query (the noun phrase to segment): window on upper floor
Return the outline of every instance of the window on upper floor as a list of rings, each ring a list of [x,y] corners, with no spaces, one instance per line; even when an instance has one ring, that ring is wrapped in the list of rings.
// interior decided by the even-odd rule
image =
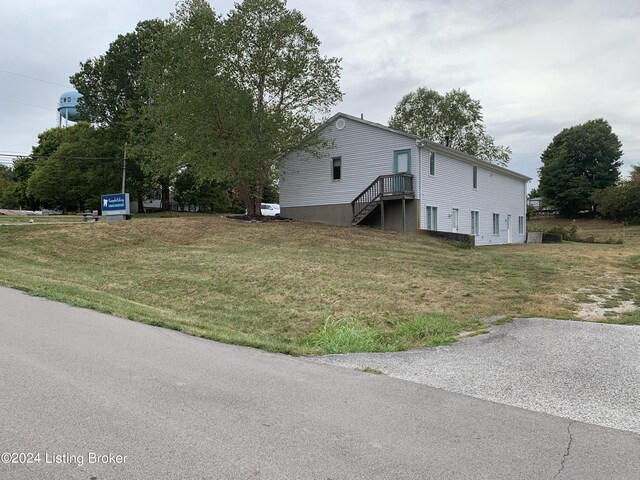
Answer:
[[[429,163],[429,175],[434,176],[435,176],[436,166],[436,159],[435,152],[430,152]]]
[[[472,185],[473,183],[473,189],[477,189],[478,187],[478,168],[477,166],[473,166],[473,180]]]
[[[341,157],[332,157],[332,180],[334,181],[341,180],[341,172],[342,162]]]

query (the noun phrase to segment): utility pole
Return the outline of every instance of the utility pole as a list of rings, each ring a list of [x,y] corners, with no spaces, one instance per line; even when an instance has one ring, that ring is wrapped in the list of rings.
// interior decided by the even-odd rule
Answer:
[[[124,195],[125,191],[126,169],[127,157],[127,144],[125,141],[124,150],[123,166],[122,175],[122,192]]]

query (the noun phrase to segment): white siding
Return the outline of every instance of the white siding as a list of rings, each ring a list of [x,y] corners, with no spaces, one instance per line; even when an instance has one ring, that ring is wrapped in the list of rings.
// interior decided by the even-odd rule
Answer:
[[[451,210],[455,208],[459,209],[459,233],[471,234],[471,210],[479,211],[480,232],[476,237],[476,245],[503,244],[508,242],[507,219],[511,214],[512,243],[524,242],[525,236],[518,233],[518,216],[526,216],[526,181],[491,169],[478,162],[478,189],[473,189],[473,164],[436,152],[436,176],[424,175],[420,200],[420,228],[426,228],[426,206],[438,206],[438,230],[452,232]],[[492,221],[494,212],[500,214],[500,235],[493,235]],[[423,171],[427,171],[429,154],[425,149],[422,154],[423,164]]]
[[[334,118],[322,131],[322,135],[334,142],[334,146],[323,151],[319,157],[308,154],[293,154],[287,157],[280,170],[280,203],[282,208],[320,205],[348,204],[379,176],[393,173],[394,150],[411,149],[411,172],[414,176],[414,187],[419,204],[419,228],[426,228],[426,206],[438,207],[438,231],[452,232],[451,210],[456,207],[459,211],[458,233],[471,234],[471,210],[479,212],[480,231],[476,238],[476,245],[504,244],[508,242],[507,219],[511,214],[511,238],[513,243],[525,242],[525,236],[518,233],[518,216],[526,216],[526,178],[513,172],[486,164],[480,161],[438,145],[427,142],[423,148],[417,148],[416,139],[347,116]],[[332,180],[332,157],[340,156],[342,161],[341,180],[337,181]],[[500,234],[494,236],[492,232],[492,221],[494,212],[500,215]],[[429,155],[432,150],[436,153],[435,176],[429,175]],[[473,189],[473,165],[478,166],[478,188]],[[345,121],[345,128],[339,131],[335,125],[338,118]],[[420,172],[424,180],[420,184]]]
[[[280,206],[285,207],[342,204],[348,204],[379,176],[393,173],[393,150],[411,149],[411,173],[417,177],[418,161],[418,149],[414,139],[363,123],[345,118],[345,127],[341,130],[335,129],[335,121],[324,129],[323,133],[328,139],[334,138],[334,148],[325,150],[320,158],[311,155],[292,154],[284,162],[280,171]],[[331,157],[341,156],[342,160],[341,180],[333,182],[331,170]],[[417,180],[414,179],[414,188],[417,189]]]

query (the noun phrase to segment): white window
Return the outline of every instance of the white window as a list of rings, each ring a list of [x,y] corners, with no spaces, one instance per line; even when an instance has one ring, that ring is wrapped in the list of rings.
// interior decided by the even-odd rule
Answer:
[[[525,234],[524,233],[524,216],[519,216],[518,219],[518,233],[521,235]]]
[[[478,168],[477,166],[473,166],[473,189],[477,189],[478,187]]]
[[[435,176],[436,161],[435,152],[431,152],[430,154],[429,165],[429,175],[431,176]]]
[[[479,212],[477,211],[471,211],[471,234],[474,235],[478,235],[479,233]]]
[[[427,230],[434,230],[434,231],[438,229],[437,222],[437,207],[431,206],[426,206],[426,226]]]
[[[499,235],[500,231],[499,220],[499,214],[497,213],[493,213],[493,235]]]

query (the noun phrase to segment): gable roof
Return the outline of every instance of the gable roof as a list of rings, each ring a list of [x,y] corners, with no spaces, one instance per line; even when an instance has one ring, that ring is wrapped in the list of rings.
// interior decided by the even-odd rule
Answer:
[[[409,138],[421,143],[422,147],[457,159],[471,164],[476,165],[514,177],[526,181],[532,180],[532,178],[504,167],[480,159],[468,154],[420,137],[416,135],[392,128],[381,124],[356,117],[340,112],[338,112],[319,127],[318,130],[323,129],[334,122],[339,118],[343,118]]]

